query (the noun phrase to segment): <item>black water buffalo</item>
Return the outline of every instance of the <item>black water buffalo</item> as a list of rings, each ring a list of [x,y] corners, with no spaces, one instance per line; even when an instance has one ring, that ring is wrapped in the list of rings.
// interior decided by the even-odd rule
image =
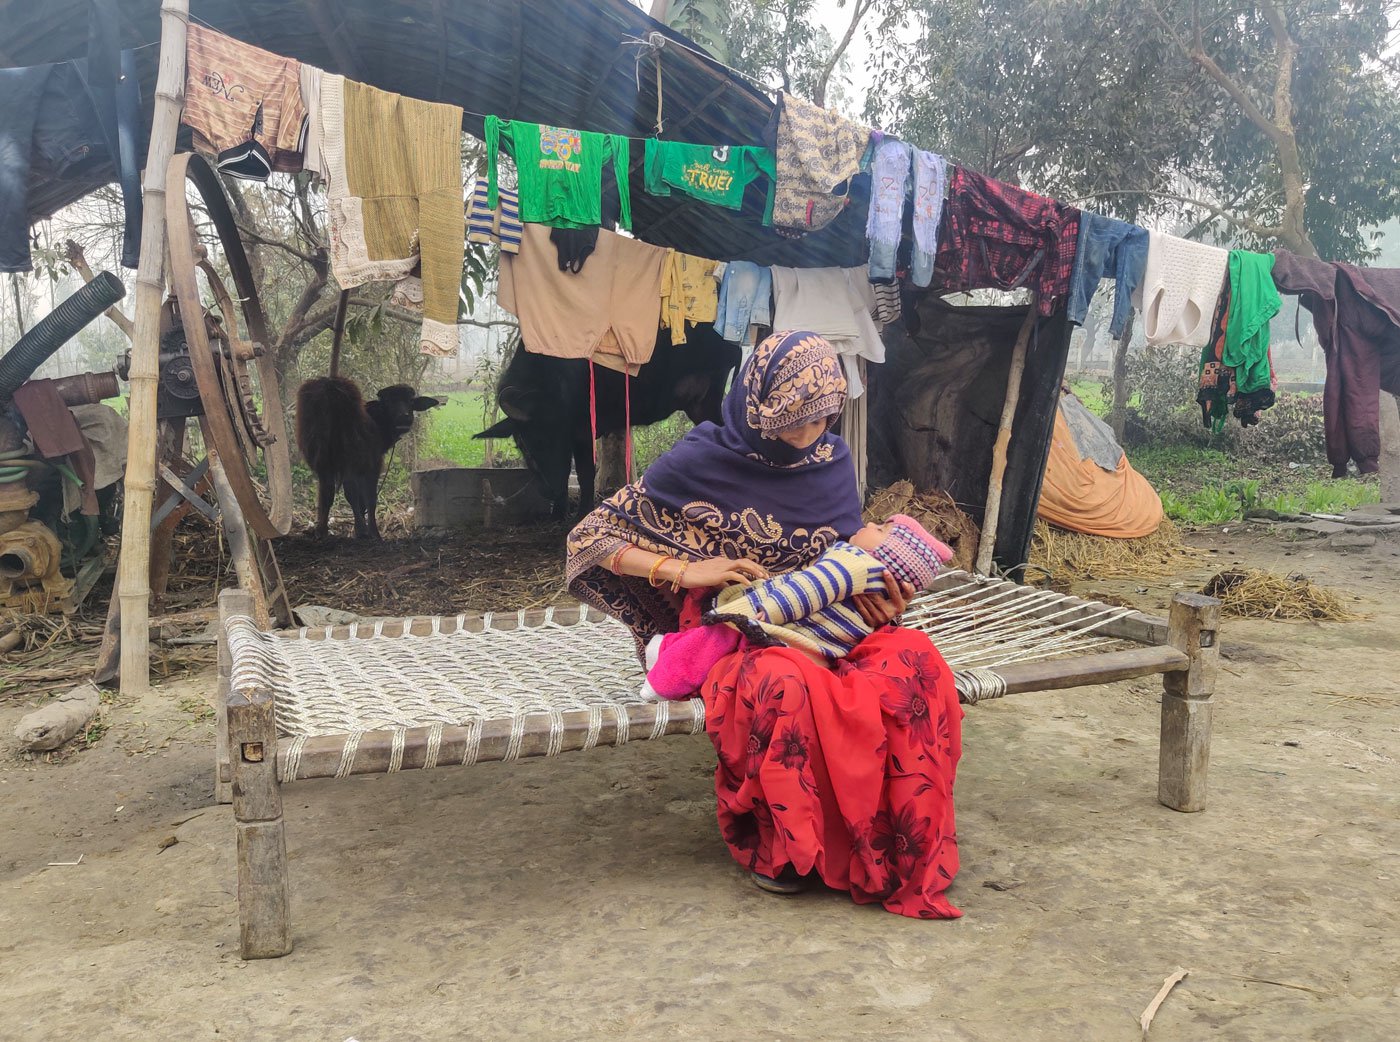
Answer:
[[[377,520],[379,481],[386,453],[412,428],[416,413],[444,403],[435,398],[420,396],[408,384],[393,385],[380,390],[375,399],[366,403],[356,382],[340,377],[320,377],[303,382],[297,392],[296,436],[301,453],[318,480],[316,536],[323,539],[328,533],[328,517],[338,487],[343,487],[354,517],[355,537],[380,539]]]
[[[518,349],[498,381],[497,398],[506,418],[476,437],[512,437],[552,508],[552,516],[562,520],[568,512],[568,483],[571,466],[577,471],[580,489],[580,516],[592,507],[595,497],[596,466],[594,462],[588,362],[540,355]],[[708,324],[688,330],[686,345],[672,346],[667,330],[662,330],[652,358],[630,382],[631,423],[635,427],[658,422],[681,410],[694,423],[721,420],[720,408],[729,376],[739,362],[740,349],[720,338]],[[626,411],[623,375],[606,367],[595,366],[597,432],[599,437],[624,430]]]

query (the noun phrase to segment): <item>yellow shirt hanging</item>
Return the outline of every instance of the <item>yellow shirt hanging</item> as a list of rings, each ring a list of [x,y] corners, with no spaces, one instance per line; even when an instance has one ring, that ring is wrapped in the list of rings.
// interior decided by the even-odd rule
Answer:
[[[661,325],[670,330],[672,344],[677,345],[686,343],[686,325],[714,321],[717,316],[718,283],[715,274],[720,262],[672,251],[663,275]]]

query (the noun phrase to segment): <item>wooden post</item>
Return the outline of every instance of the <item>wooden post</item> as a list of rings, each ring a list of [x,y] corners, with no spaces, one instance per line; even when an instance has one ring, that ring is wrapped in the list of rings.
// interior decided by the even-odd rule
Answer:
[[[1127,362],[1134,328],[1135,312],[1130,310],[1121,337],[1113,344],[1112,361],[1112,401],[1109,420],[1116,439],[1121,445],[1123,440],[1126,421],[1126,410],[1129,397],[1127,383]]]
[[[1029,339],[1037,321],[1038,298],[1032,294],[1024,321],[1013,350],[1004,403],[994,450],[985,509],[975,568],[977,572],[986,575],[990,573],[998,526],[1004,476],[1015,414],[1018,404]]]
[[[217,803],[227,804],[232,802],[232,771],[229,752],[227,704],[230,692],[231,658],[227,640],[227,620],[234,615],[252,615],[252,599],[245,590],[233,588],[221,590],[218,599],[218,607],[220,626],[217,645],[218,653],[217,665],[218,679],[216,694],[216,744],[214,794]]]
[[[1380,461],[1381,502],[1388,504],[1400,503],[1400,397],[1383,391],[1380,395],[1380,438],[1381,442]]]
[[[260,628],[270,628],[270,618],[266,594],[246,522],[225,474],[219,457],[206,436],[208,446],[209,472],[217,496],[222,526],[240,587],[249,594],[252,602],[251,614]]]
[[[345,329],[346,316],[351,292],[347,289],[343,289],[340,294],[337,303],[333,326],[333,338],[328,376],[338,378],[342,343]]]
[[[128,455],[118,585],[120,601],[120,685],[124,693],[136,694],[149,687],[149,561],[152,500],[155,487],[156,421],[160,313],[165,281],[166,232],[165,211],[167,168],[174,151],[184,86],[188,0],[161,0],[161,40],[154,115],[145,170],[142,236],[135,296],[135,324],[130,375]]]
[[[1173,598],[1169,620],[1168,643],[1191,659],[1188,670],[1164,673],[1159,756],[1159,803],[1176,810],[1191,813],[1205,809],[1212,728],[1213,696],[1220,655],[1218,636],[1220,601],[1203,595],[1179,593]]]
[[[226,704],[232,798],[237,835],[237,870],[241,957],[247,959],[280,957],[291,951],[287,862],[281,795],[277,774],[277,742],[272,691],[261,688],[230,691]]]

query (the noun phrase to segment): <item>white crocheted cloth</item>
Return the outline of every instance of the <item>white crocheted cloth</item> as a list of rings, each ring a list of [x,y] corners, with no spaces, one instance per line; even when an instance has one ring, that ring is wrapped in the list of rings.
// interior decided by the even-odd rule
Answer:
[[[1203,349],[1210,340],[1212,322],[1223,288],[1228,266],[1228,251],[1214,246],[1191,242],[1153,231],[1149,235],[1149,246],[1143,282],[1134,296],[1134,304],[1141,310],[1147,343],[1151,345],[1179,344]]]

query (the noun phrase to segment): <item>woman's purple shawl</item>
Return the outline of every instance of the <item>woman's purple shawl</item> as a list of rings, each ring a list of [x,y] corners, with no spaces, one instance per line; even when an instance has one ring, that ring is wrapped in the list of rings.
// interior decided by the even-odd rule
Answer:
[[[641,578],[615,576],[602,566],[621,541],[687,560],[725,557],[753,559],[776,573],[804,566],[838,539],[848,539],[862,526],[861,502],[850,452],[843,440],[829,431],[802,451],[762,435],[750,421],[759,405],[791,398],[790,412],[801,421],[835,416],[829,388],[815,368],[804,367],[794,380],[790,352],[813,352],[812,333],[784,333],[768,339],[749,360],[723,401],[723,426],[703,422],[651,465],[643,477],[602,504],[570,534],[568,572],[570,592],[625,622],[640,639],[676,628],[679,598],[660,595]],[[810,395],[791,391],[797,385],[814,388]],[[840,369],[834,352],[823,342],[831,363]],[[812,366],[827,366],[825,353]]]

